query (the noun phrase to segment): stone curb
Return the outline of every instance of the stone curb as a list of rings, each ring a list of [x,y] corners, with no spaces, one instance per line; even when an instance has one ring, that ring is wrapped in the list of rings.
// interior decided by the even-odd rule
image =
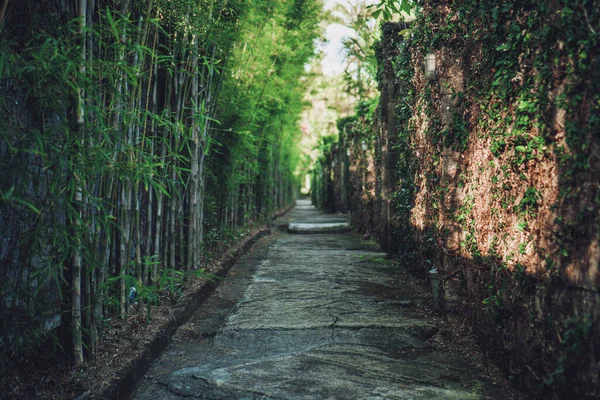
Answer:
[[[212,280],[206,282],[200,289],[192,293],[188,294],[184,304],[175,309],[171,320],[155,336],[145,347],[141,355],[129,365],[118,371],[115,377],[108,388],[100,393],[91,395],[89,399],[111,399],[126,400],[131,396],[154,360],[158,358],[166,348],[177,330],[210,296],[218,286],[220,280]],[[226,277],[230,269],[238,260],[240,256],[248,252],[257,241],[263,237],[271,234],[270,224],[266,225],[253,236],[246,239],[232,252],[230,256],[220,262],[219,270],[214,274],[222,278]],[[295,205],[291,205],[275,212],[271,217],[272,221],[289,212]]]
[[[288,228],[288,232],[291,234],[342,234],[347,233],[352,231],[353,227],[341,227],[339,228],[325,228],[317,229],[319,228],[313,229],[298,229]]]
[[[274,213],[271,217],[271,221],[275,221],[278,218],[284,215],[294,208],[296,204],[292,204],[279,210]]]

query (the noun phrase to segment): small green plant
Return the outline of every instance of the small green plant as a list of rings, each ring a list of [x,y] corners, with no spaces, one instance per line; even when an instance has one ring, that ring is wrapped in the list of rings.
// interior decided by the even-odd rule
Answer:
[[[534,215],[536,209],[541,198],[539,191],[535,187],[531,186],[526,189],[526,190],[521,201],[514,207],[514,211],[520,214]]]
[[[593,329],[593,317],[589,314],[581,316],[574,316],[567,319],[564,323],[564,329],[561,336],[561,344],[564,350],[563,354],[558,360],[556,368],[549,374],[545,378],[541,383],[545,386],[551,386],[558,380],[562,380],[566,369],[570,368],[571,364],[579,360],[584,350],[584,344],[589,338]]]
[[[517,263],[514,267],[513,273],[516,280],[523,283],[526,279],[526,270],[524,266],[519,263]]]
[[[462,205],[460,206],[458,211],[455,215],[455,220],[460,223],[464,223],[464,222],[468,221],[474,207],[474,200],[473,196],[469,195],[465,197]]]
[[[524,232],[526,229],[528,225],[526,221],[519,221],[516,226],[516,229],[521,232]]]
[[[483,309],[489,312],[489,319],[498,324],[502,319],[504,308],[504,297],[506,290],[507,282],[508,284],[507,273],[508,269],[505,263],[498,263],[494,261],[490,261],[490,274],[487,286],[486,284],[489,296],[483,300],[482,299]]]

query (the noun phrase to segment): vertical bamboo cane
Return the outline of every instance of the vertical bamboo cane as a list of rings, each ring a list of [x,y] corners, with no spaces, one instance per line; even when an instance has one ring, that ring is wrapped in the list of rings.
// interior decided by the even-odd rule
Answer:
[[[76,226],[74,231],[75,239],[75,249],[72,256],[72,321],[72,333],[73,337],[72,352],[72,362],[74,366],[80,366],[83,362],[83,353],[82,332],[81,327],[82,323],[81,306],[81,280],[82,276],[81,237],[78,227],[81,215],[82,193],[82,186],[81,178],[78,170],[74,174],[75,182],[76,180],[73,206],[75,213],[72,223]],[[86,72],[85,67],[86,57],[84,33],[85,34],[87,11],[87,0],[79,0],[78,15],[80,19],[79,28],[79,32],[82,42],[82,51],[80,57],[80,63],[79,72],[82,76]],[[81,87],[78,92],[77,117],[77,122],[79,135],[83,135],[85,119],[83,104],[84,100],[84,94]],[[76,154],[75,157],[80,158],[81,154]],[[80,165],[80,159],[75,165]],[[83,149],[78,149],[80,153]]]

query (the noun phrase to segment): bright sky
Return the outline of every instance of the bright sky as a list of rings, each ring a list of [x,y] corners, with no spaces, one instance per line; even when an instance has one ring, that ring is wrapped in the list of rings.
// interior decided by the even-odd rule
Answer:
[[[325,56],[322,62],[323,72],[325,75],[329,76],[341,73],[343,68],[342,40],[345,36],[349,36],[352,32],[352,30],[340,24],[331,24],[326,29],[325,38],[326,36],[326,41],[323,45],[323,50]],[[330,9],[343,0],[326,0],[325,7],[326,9]]]
[[[326,29],[326,34],[325,34],[327,42],[323,44],[322,49],[325,54],[322,64],[324,75],[330,76],[341,73],[343,69],[342,39],[347,36],[351,35],[353,31],[345,26],[338,24],[331,24]],[[372,3],[375,1],[363,0],[325,0],[325,9],[331,9],[337,4],[349,4],[347,3],[355,4],[363,2]]]

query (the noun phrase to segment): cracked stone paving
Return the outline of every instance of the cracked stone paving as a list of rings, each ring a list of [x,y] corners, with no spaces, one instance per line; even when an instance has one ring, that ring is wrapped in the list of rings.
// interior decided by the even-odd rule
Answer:
[[[446,345],[440,331],[443,321],[429,310],[431,306],[431,295],[418,287],[373,244],[352,233],[341,233],[347,225],[346,216],[322,214],[306,201],[298,201],[296,208],[276,222],[279,226],[294,226],[295,235],[281,229],[269,237],[261,239],[250,253],[240,259],[213,295],[179,330],[165,353],[156,360],[132,398],[139,400],[196,398],[206,399],[453,399],[506,398],[506,388],[485,375],[484,370],[465,353]]]

